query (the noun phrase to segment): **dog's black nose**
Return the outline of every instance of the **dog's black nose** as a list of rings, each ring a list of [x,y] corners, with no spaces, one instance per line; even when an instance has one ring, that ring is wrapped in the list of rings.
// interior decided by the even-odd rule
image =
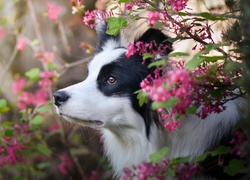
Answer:
[[[59,107],[61,105],[68,100],[69,96],[66,92],[62,91],[58,91],[53,94],[54,98],[54,104]]]

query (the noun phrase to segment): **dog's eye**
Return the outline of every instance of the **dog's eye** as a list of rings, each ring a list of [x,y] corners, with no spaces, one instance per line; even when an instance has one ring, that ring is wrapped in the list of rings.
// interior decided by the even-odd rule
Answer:
[[[109,84],[113,84],[117,81],[116,80],[114,77],[110,76],[109,76],[107,80],[107,81]]]

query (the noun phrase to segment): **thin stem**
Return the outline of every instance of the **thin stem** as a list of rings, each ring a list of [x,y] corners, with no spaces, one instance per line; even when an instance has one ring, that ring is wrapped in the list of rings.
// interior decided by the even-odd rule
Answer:
[[[11,65],[15,59],[16,56],[18,52],[17,46],[15,44],[14,50],[13,50],[9,60],[8,61],[7,65],[6,66],[3,71],[3,75],[1,81],[0,80],[1,84],[0,82],[1,86],[2,86],[4,82],[5,78],[7,74],[7,72],[10,68]]]
[[[66,52],[69,57],[71,55],[70,51],[71,53],[71,48],[68,41],[66,34],[65,29],[62,22],[60,21],[58,21],[59,29],[61,33],[63,45]]]

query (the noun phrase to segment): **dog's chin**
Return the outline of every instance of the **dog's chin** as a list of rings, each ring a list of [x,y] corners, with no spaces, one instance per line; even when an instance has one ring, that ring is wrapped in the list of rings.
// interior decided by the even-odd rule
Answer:
[[[89,120],[83,119],[73,116],[72,116],[68,114],[59,113],[59,115],[60,115],[66,120],[72,123],[74,123],[78,124],[82,126],[89,127],[95,127],[93,128],[97,127],[95,128],[102,127],[104,123],[105,122],[98,120]]]

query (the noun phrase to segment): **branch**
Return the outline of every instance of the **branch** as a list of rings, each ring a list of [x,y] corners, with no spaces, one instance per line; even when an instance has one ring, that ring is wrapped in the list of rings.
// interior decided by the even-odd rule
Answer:
[[[204,41],[196,35],[193,35],[187,28],[183,28],[184,32],[188,35],[194,40],[204,45],[207,45],[210,44]],[[220,48],[216,48],[217,51],[221,53],[226,57],[227,57],[227,60],[233,61],[232,60],[229,56],[224,50]],[[166,14],[168,19],[169,19],[173,22],[180,27],[182,27],[181,23],[180,23],[173,18],[167,13]],[[148,0],[146,0],[144,1],[153,7],[159,12],[160,12],[163,10],[161,9],[154,4]],[[167,12],[166,9],[165,11]]]

